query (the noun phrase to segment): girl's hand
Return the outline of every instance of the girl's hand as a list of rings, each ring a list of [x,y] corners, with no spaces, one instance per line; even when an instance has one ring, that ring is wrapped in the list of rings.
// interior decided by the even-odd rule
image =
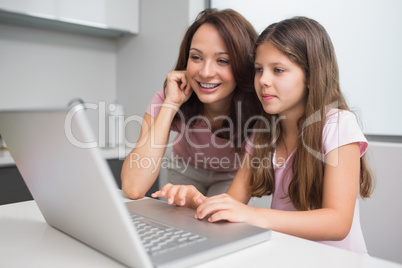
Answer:
[[[202,194],[192,185],[173,185],[168,183],[160,190],[150,195],[155,198],[158,197],[163,197],[168,199],[168,204],[174,204],[195,209],[207,198]]]
[[[227,194],[223,194],[215,196],[206,199],[203,203],[198,206],[195,217],[198,219],[203,219],[209,215],[208,221],[212,222],[216,222],[222,220],[226,220],[230,222],[246,222],[252,224],[253,214],[253,208],[245,204],[238,201],[229,195]]]
[[[186,75],[186,71],[173,71],[169,73],[168,73],[167,77],[166,92],[166,98],[165,102],[172,104],[178,107],[180,107],[183,103],[187,101],[191,95],[192,91],[192,90],[189,83],[188,83]]]

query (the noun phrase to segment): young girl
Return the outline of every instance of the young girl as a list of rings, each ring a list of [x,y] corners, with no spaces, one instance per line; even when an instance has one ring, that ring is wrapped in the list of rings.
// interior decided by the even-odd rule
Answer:
[[[295,17],[269,26],[262,32],[257,41],[255,52],[255,89],[265,112],[257,125],[253,144],[249,143],[244,162],[227,193],[207,198],[189,186],[179,186],[167,185],[153,195],[167,197],[169,203],[196,208],[195,218],[202,219],[208,216],[210,222],[225,220],[233,222],[243,222],[300,237],[321,242],[363,254],[367,252],[359,220],[359,195],[364,198],[371,196],[372,180],[363,156],[368,144],[354,116],[349,110],[339,87],[338,68],[332,43],[324,28],[314,20],[303,17]],[[251,207],[246,205],[252,196],[273,195],[271,209]]]
[[[123,192],[129,197],[135,199],[143,197],[156,180],[162,165],[168,168],[167,176],[169,183],[195,185],[199,191],[208,196],[226,192],[241,164],[244,152],[244,141],[248,134],[244,129],[253,127],[253,116],[260,114],[261,108],[253,88],[253,55],[254,44],[258,36],[251,24],[240,14],[232,10],[223,10],[207,9],[199,14],[196,20],[188,29],[182,41],[175,70],[169,73],[162,90],[155,95],[148,107],[144,116],[140,136],[136,146],[124,161],[121,175]],[[167,160],[164,156],[171,130],[178,132],[174,142],[172,158]]]

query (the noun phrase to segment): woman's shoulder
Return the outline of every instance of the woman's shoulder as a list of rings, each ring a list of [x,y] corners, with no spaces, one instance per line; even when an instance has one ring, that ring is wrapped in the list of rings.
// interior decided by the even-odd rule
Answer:
[[[145,112],[150,115],[154,118],[158,115],[162,105],[165,99],[165,95],[164,90],[163,88],[162,90],[158,91],[152,98],[150,102],[147,107]]]

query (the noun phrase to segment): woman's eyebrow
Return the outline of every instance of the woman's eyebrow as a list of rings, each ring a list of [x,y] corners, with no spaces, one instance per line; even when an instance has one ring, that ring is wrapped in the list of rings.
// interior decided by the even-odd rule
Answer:
[[[226,52],[222,51],[224,52],[220,52],[214,53],[217,55],[230,55],[228,54],[230,53]],[[199,53],[203,53],[200,49],[194,48],[190,48],[190,51],[193,50],[197,51]]]
[[[202,51],[196,48],[190,48],[190,52],[192,50],[198,51],[196,52],[202,53]]]

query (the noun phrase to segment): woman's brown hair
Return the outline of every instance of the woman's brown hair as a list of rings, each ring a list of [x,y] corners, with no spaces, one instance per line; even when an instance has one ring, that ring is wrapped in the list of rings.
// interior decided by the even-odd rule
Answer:
[[[244,127],[249,119],[260,114],[260,103],[254,91],[254,70],[253,52],[255,42],[258,36],[254,28],[244,17],[234,10],[228,9],[223,10],[211,9],[207,9],[199,13],[193,24],[187,30],[181,44],[175,70],[185,70],[187,67],[191,42],[194,35],[201,25],[207,23],[213,25],[219,32],[227,48],[230,59],[231,68],[236,84],[233,95],[231,107],[231,111],[228,117],[233,124],[229,126],[235,131],[232,142],[239,150],[245,138],[245,134]],[[203,115],[203,104],[198,98],[196,94],[192,94],[188,101],[183,104],[179,109],[184,116],[185,123],[195,116],[199,115]],[[229,140],[231,133],[220,131],[219,136]],[[224,120],[222,128],[228,128],[229,124],[228,120]],[[174,123],[179,123],[180,119],[177,113]],[[252,127],[252,123],[247,125]],[[192,123],[196,123],[193,119]]]
[[[262,32],[257,41],[255,48],[265,43],[271,43],[304,71],[308,91],[304,115],[298,120],[298,129],[299,133],[296,148],[296,152],[292,168],[293,175],[288,190],[289,198],[296,209],[305,210],[321,208],[322,203],[324,168],[324,159],[311,152],[322,153],[322,135],[328,111],[333,107],[344,111],[349,109],[340,89],[338,66],[333,46],[329,36],[323,27],[317,21],[304,17],[294,17],[269,26]],[[269,115],[264,112],[263,116],[270,122],[270,132],[257,133],[255,137],[255,145],[259,145],[265,148],[254,150],[254,156],[262,160],[268,155],[272,156],[281,133],[281,128],[278,115]],[[251,196],[260,196],[273,193],[275,188],[275,175],[271,159],[270,169],[262,166],[252,170],[249,182],[249,188]],[[365,155],[362,155],[360,163],[360,194],[363,198],[369,197],[372,191],[372,177],[365,160]],[[265,123],[260,119],[259,128],[263,128]]]

